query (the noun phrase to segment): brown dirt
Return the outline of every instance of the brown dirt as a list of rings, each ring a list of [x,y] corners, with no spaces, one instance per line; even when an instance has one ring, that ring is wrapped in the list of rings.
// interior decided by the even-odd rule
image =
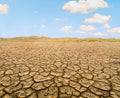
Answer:
[[[120,42],[71,42],[67,43],[61,42],[1,42],[0,45],[0,98],[120,98]]]

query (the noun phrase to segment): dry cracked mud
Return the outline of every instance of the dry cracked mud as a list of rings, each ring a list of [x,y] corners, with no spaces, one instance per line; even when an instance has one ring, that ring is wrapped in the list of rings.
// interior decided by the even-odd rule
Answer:
[[[120,43],[118,42],[70,42],[66,43],[60,42],[10,42],[4,43],[6,42],[1,42],[0,45],[0,98],[120,98]]]

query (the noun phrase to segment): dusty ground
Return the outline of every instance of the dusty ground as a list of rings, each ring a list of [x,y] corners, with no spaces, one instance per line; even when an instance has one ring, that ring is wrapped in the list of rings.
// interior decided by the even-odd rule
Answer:
[[[0,98],[120,98],[120,42],[73,42],[75,43],[70,42],[66,43],[60,42],[5,42],[7,43],[1,42],[0,45]]]

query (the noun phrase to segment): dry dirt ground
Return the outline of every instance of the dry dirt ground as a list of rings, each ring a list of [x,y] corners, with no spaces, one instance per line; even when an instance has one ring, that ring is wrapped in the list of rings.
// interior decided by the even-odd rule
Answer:
[[[66,43],[60,42],[5,42],[1,42],[0,45],[0,98],[120,98],[120,42],[70,42]]]

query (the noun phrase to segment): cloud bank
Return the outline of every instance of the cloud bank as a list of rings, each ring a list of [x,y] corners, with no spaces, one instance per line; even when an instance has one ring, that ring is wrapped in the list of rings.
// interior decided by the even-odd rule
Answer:
[[[105,8],[109,7],[108,3],[104,0],[79,0],[77,3],[75,0],[71,0],[73,1],[70,1],[64,4],[63,9],[64,10],[69,11],[71,13],[78,13],[87,14],[101,8]]]
[[[65,26],[60,29],[60,30],[64,32],[68,32],[68,31],[72,30],[72,26]]]
[[[2,4],[4,5],[0,4],[0,14],[7,14],[8,12],[9,7],[8,6],[7,4]]]
[[[120,27],[115,27],[117,28],[113,28],[107,31],[109,33],[114,33],[112,34],[119,33],[120,33]]]
[[[99,14],[94,14],[92,18],[89,18],[85,19],[85,22],[90,23],[100,23],[105,24],[110,21],[111,16],[107,16]]]
[[[95,27],[90,25],[85,26],[87,25],[81,25],[80,28],[81,30],[86,31],[91,31],[95,30]]]

